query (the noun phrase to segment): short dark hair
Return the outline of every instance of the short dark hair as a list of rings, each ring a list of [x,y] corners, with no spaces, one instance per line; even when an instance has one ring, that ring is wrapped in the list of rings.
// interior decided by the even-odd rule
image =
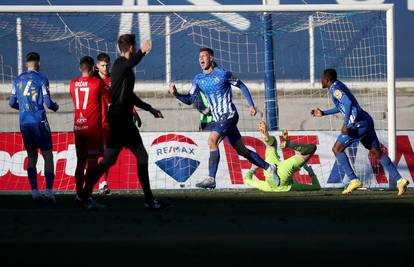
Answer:
[[[79,67],[80,65],[81,70],[85,71],[90,70],[92,69],[94,65],[94,61],[92,57],[88,56],[85,56],[80,59]]]
[[[323,73],[328,79],[329,81],[334,82],[337,80],[337,73],[335,69],[329,68],[330,69],[325,69]]]
[[[214,56],[214,51],[210,48],[206,47],[202,47],[199,49],[199,53],[203,52],[207,52],[212,56]]]
[[[40,61],[40,55],[36,52],[29,52],[26,56],[26,62],[35,61]]]
[[[103,61],[108,63],[110,62],[110,58],[108,54],[104,53],[100,53],[99,55],[98,53],[96,60],[100,62]]]
[[[118,41],[118,47],[121,52],[127,52],[130,46],[131,46],[136,44],[135,39],[136,39],[135,34],[126,34],[119,36]]]

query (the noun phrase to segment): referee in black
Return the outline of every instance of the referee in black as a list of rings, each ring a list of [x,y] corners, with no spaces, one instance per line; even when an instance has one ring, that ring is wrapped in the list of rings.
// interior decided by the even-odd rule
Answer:
[[[118,156],[122,148],[127,148],[135,155],[137,162],[138,175],[144,194],[145,202],[144,207],[150,209],[158,209],[163,207],[162,203],[154,198],[150,186],[148,170],[148,153],[144,147],[143,142],[138,129],[133,122],[133,105],[149,112],[156,118],[163,118],[162,113],[143,101],[135,95],[133,91],[135,82],[135,77],[133,69],[151,49],[151,42],[146,40],[140,50],[136,50],[135,34],[123,34],[118,39],[118,47],[122,55],[115,60],[111,73],[112,77],[111,84],[111,104],[108,111],[108,119],[111,131],[108,143],[104,153],[104,158],[91,173],[87,179],[84,193],[82,197],[82,201],[87,201],[91,195],[95,184],[100,178],[111,166],[115,164]]]

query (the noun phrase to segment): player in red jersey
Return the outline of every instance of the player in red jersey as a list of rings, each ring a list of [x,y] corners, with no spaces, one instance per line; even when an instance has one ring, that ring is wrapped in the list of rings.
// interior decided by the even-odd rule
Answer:
[[[110,68],[110,58],[108,54],[104,53],[97,54],[95,69],[93,73],[93,77],[99,78],[104,82],[106,86],[105,88],[110,91],[111,82],[111,78],[109,70]],[[103,139],[105,146],[108,142],[110,132],[109,123],[106,116],[108,104],[109,104],[105,98],[102,98],[102,124],[104,128],[103,131]],[[111,192],[108,184],[108,180],[109,170],[103,174],[99,183],[98,189],[101,194],[109,195]],[[97,161],[101,161],[104,158],[100,157]]]
[[[103,156],[104,143],[102,119],[103,102],[102,97],[109,103],[110,99],[110,94],[103,80],[98,78],[92,77],[94,63],[92,57],[86,56],[80,59],[79,69],[82,75],[81,77],[75,79],[70,82],[70,93],[73,99],[75,116],[74,121],[75,142],[77,157],[77,165],[75,175],[77,195],[78,200],[84,189],[84,185],[90,171],[97,165],[99,157]],[[93,208],[102,206],[91,198],[89,198],[81,203],[87,208]]]

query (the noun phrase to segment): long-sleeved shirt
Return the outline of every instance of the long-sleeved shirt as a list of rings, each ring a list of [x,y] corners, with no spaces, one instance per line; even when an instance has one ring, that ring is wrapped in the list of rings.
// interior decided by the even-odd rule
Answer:
[[[58,109],[58,105],[51,100],[49,90],[49,82],[47,78],[37,71],[26,71],[21,74],[14,80],[9,100],[9,104],[11,107],[19,110],[20,124],[22,125],[26,124],[37,123],[46,120],[46,113],[44,107],[44,103],[50,109],[55,111]]]
[[[132,115],[133,105],[147,111],[151,110],[151,106],[143,101],[135,95],[133,91],[135,82],[135,76],[133,72],[133,68],[141,61],[145,54],[139,49],[138,52],[134,54],[128,59],[122,56],[116,59],[113,65],[111,73],[111,98],[112,102],[111,109],[112,109],[117,111],[111,113],[117,116],[131,116],[132,120]]]
[[[221,116],[228,114],[233,114],[237,112],[235,105],[232,102],[232,94],[231,85],[238,87],[248,102],[249,106],[254,106],[254,103],[248,89],[245,84],[231,73],[217,66],[211,73],[207,74],[202,72],[196,75],[189,93],[187,94],[176,94],[176,97],[182,102],[189,105],[193,103],[200,91],[204,93],[209,102],[211,114],[213,115],[215,121],[219,121]]]
[[[324,115],[329,115],[341,112],[344,115],[343,122],[345,125],[350,126],[357,122],[363,121],[371,119],[370,115],[360,107],[355,96],[351,92],[346,86],[345,84],[339,81],[335,81],[331,86],[329,90],[329,95],[331,100],[335,107],[331,109],[324,111]]]

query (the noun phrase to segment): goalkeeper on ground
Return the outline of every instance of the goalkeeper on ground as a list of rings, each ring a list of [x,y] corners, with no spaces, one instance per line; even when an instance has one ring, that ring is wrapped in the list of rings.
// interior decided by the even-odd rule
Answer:
[[[320,185],[316,176],[311,168],[306,163],[315,152],[316,150],[316,145],[312,144],[308,144],[294,143],[289,141],[288,133],[285,129],[282,134],[280,148],[289,148],[295,150],[297,154],[285,160],[281,160],[277,152],[277,142],[274,136],[269,135],[265,122],[261,121],[259,124],[259,130],[263,137],[266,144],[265,159],[266,162],[277,165],[278,173],[280,180],[279,186],[276,186],[271,174],[264,170],[265,177],[264,181],[256,180],[252,179],[257,167],[251,168],[244,178],[244,183],[263,191],[268,192],[284,192],[294,190],[320,190]],[[303,167],[308,172],[312,179],[312,184],[299,184],[293,181],[292,175]]]

